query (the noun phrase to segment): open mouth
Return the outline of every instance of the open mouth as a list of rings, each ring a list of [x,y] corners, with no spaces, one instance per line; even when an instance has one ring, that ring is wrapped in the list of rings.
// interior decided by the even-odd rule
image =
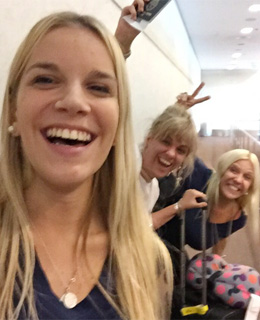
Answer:
[[[84,146],[88,145],[92,140],[93,142],[93,137],[90,133],[84,132],[86,131],[64,129],[58,128],[50,128],[46,130],[45,135],[47,139],[50,143],[58,145],[79,146]]]
[[[168,161],[165,159],[161,157],[159,157],[159,162],[166,167],[169,167],[173,164],[169,161]]]

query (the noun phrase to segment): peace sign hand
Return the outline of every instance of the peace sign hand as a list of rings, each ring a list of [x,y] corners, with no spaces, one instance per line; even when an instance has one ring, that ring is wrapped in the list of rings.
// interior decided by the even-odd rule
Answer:
[[[199,103],[201,103],[210,99],[210,96],[207,96],[200,98],[195,99],[195,98],[199,93],[206,83],[202,82],[201,83],[195,91],[190,95],[189,96],[187,92],[181,93],[181,94],[177,96],[177,102],[182,105],[188,109],[195,105]]]

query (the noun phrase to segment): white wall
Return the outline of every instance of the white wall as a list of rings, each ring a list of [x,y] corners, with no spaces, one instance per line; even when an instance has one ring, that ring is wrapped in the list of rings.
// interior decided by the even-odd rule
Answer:
[[[202,80],[206,82],[205,91],[206,93],[211,95],[211,100],[206,103],[201,105],[193,114],[195,118],[196,122],[207,122],[209,133],[211,129],[229,129],[232,127],[237,126],[243,129],[259,130],[260,108],[259,109],[260,92],[259,88],[260,78],[260,72],[249,70],[234,70],[230,71],[226,70],[204,70],[202,73]]]
[[[133,107],[133,114],[135,135],[138,143],[141,141],[152,119],[166,107],[174,102],[177,94],[184,91],[190,91],[200,83],[200,68],[191,46],[174,1],[172,1],[165,9],[137,39],[133,45],[131,57],[127,60],[127,67],[129,71],[130,83]],[[0,85],[0,99],[2,100],[4,88],[9,66],[17,47],[34,23],[44,16],[55,11],[73,10],[80,13],[93,15],[102,21],[112,32],[115,30],[120,13],[122,7],[132,2],[127,0],[8,0],[0,0],[0,68],[1,72]]]

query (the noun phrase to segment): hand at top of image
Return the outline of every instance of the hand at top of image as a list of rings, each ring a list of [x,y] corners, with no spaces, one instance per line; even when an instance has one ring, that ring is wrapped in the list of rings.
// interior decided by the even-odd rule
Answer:
[[[126,58],[130,55],[130,48],[133,41],[140,32],[136,29],[134,28],[122,18],[126,17],[125,16],[131,15],[131,19],[136,20],[138,11],[139,12],[143,12],[144,10],[145,3],[147,3],[151,0],[135,0],[132,4],[123,8],[121,14],[115,33],[115,37],[116,37],[119,43],[123,53],[124,54]]]

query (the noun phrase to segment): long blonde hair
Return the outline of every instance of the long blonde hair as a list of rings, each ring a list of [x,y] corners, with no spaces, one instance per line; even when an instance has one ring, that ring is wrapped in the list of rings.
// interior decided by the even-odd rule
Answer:
[[[23,195],[24,190],[30,181],[28,176],[29,166],[23,154],[20,138],[8,135],[8,127],[13,123],[16,105],[16,96],[22,75],[34,48],[48,32],[58,28],[71,27],[86,28],[96,34],[106,46],[113,62],[118,84],[119,122],[116,137],[116,142],[104,164],[95,175],[93,186],[93,203],[99,203],[101,211],[107,224],[110,237],[110,262],[117,289],[117,298],[115,303],[120,311],[123,318],[132,319],[166,319],[169,315],[169,304],[171,300],[172,276],[171,264],[167,250],[149,226],[148,218],[141,200],[135,165],[130,106],[124,58],[114,37],[94,18],[87,16],[82,16],[69,12],[51,14],[39,21],[31,30],[19,48],[12,63],[5,93],[1,120],[0,203],[0,241],[1,245],[0,254],[0,319],[16,319],[25,304],[28,309],[28,317],[37,318],[33,293],[33,277],[35,257],[33,240],[31,236],[26,206]],[[158,270],[165,270],[166,283],[169,293],[168,299],[160,296],[159,289]],[[15,292],[19,297],[17,306],[12,305]],[[102,194],[102,202],[98,201]]]
[[[254,171],[254,178],[252,183],[247,193],[237,199],[238,204],[240,208],[244,210],[246,214],[248,214],[256,221],[258,221],[259,213],[259,193],[260,189],[259,180],[259,162],[257,156],[253,153],[248,150],[244,149],[235,149],[224,153],[220,157],[218,161],[216,171],[212,175],[209,181],[207,191],[207,195],[209,211],[210,213],[211,208],[218,202],[219,198],[219,187],[220,181],[223,175],[230,166],[235,162],[239,160],[248,160],[252,163]]]
[[[148,136],[156,139],[162,141],[168,138],[173,139],[188,146],[188,153],[182,165],[180,174],[181,174],[183,179],[190,175],[193,170],[194,164],[194,159],[197,148],[197,134],[195,125],[189,112],[185,108],[185,107],[178,103],[176,103],[168,107],[154,120],[148,132]]]

